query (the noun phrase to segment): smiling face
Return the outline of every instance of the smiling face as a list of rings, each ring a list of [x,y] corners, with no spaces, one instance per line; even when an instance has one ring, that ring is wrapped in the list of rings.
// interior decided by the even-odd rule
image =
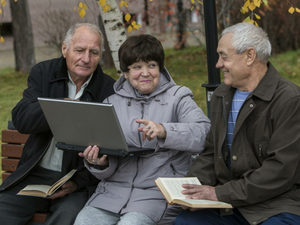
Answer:
[[[74,82],[78,80],[87,80],[91,74],[95,71],[99,62],[101,58],[101,48],[100,50],[101,42],[101,38],[99,34],[84,26],[82,26],[77,28],[71,42],[71,43],[68,49],[64,41],[62,48],[62,52],[63,56],[66,60],[68,70]]]
[[[219,57],[216,67],[221,69],[224,74],[224,82],[226,85],[230,85],[241,90],[246,86],[247,86],[247,82],[250,75],[249,70],[247,66],[247,56],[246,52],[239,54],[238,55],[232,45],[232,35],[231,33],[227,33],[220,39],[217,50]]]
[[[128,79],[131,85],[141,94],[149,94],[153,92],[156,88],[159,82],[160,78],[160,72],[158,63],[154,61],[144,62],[143,61],[139,61],[129,66],[129,71],[124,73],[126,79]]]

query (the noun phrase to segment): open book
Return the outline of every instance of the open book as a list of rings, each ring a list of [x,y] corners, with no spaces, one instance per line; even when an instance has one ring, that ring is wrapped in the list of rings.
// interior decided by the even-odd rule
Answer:
[[[178,177],[170,178],[162,177],[157,179],[154,181],[166,199],[169,204],[175,204],[184,205],[193,208],[232,208],[231,204],[226,203],[224,202],[207,200],[195,199],[186,199],[186,195],[184,195],[180,192],[185,189],[182,186],[182,184],[194,184],[201,185],[197,177],[184,177],[180,178]]]
[[[41,197],[48,197],[50,196],[56,191],[65,183],[72,177],[77,170],[75,169],[73,169],[67,174],[59,180],[52,185],[53,186],[47,185],[28,185],[16,194],[20,195],[23,195]]]

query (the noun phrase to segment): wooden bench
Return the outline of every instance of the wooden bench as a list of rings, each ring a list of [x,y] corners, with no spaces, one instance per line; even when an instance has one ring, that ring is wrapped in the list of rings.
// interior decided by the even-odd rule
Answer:
[[[19,162],[20,158],[21,157],[24,145],[29,135],[24,134],[20,134],[17,130],[2,130],[2,143],[1,147],[2,149],[1,154],[3,158],[2,159],[2,182],[14,171],[15,171]],[[29,224],[35,223],[36,224],[40,223],[38,224],[44,223],[47,215],[47,213],[36,213],[31,220]]]

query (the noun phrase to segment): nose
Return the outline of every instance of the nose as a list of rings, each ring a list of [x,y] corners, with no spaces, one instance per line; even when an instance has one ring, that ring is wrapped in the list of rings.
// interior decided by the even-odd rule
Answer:
[[[149,75],[148,74],[148,67],[147,66],[143,66],[142,69],[141,74],[145,76]]]
[[[223,66],[223,62],[221,58],[222,57],[219,57],[217,63],[216,64],[216,68],[222,68]]]
[[[89,51],[85,51],[82,55],[81,59],[84,63],[88,63],[90,59]]]

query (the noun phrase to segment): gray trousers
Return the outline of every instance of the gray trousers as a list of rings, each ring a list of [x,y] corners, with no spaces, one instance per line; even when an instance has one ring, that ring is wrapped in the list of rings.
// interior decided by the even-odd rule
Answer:
[[[142,225],[156,225],[156,223],[147,216],[141,213],[137,212],[131,212],[121,215],[104,210],[96,208],[89,206],[85,206],[78,215],[74,224],[75,225],[89,225],[93,224],[104,225]]]
[[[88,199],[88,192],[76,192],[65,196],[65,197],[53,200],[39,197],[23,196],[16,195],[17,192],[29,184],[44,184],[51,185],[61,177],[61,173],[52,171],[40,167],[34,171],[24,180],[14,187],[0,193],[0,224],[3,220],[5,224],[18,225],[23,225],[27,224],[36,212],[50,212],[44,225],[57,225],[61,224],[66,225],[71,225],[73,224],[78,213],[83,207]]]

